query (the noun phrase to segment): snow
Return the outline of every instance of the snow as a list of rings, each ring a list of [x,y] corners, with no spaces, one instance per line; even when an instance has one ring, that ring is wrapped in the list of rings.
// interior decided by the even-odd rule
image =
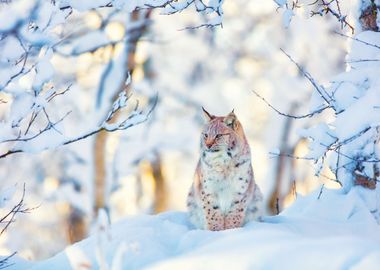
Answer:
[[[96,8],[100,6],[104,6],[108,4],[111,1],[107,0],[94,0],[90,1],[76,0],[70,0],[68,1],[67,1],[70,6],[79,11],[85,11],[91,9]]]
[[[13,137],[13,131],[15,130],[12,130],[11,124],[4,121],[0,121],[0,141],[4,141],[5,140]]]
[[[282,16],[284,17],[282,17],[283,25],[286,29],[287,28],[290,26],[290,23],[294,14],[293,10],[289,9],[285,9]]]
[[[27,17],[31,11],[36,1],[25,0],[22,0],[18,1],[13,1],[9,3],[7,3],[9,8],[5,9],[0,9],[0,18],[8,18],[5,20],[1,20],[0,25],[0,32],[4,32],[9,31],[18,24],[22,22],[27,19]]]
[[[80,37],[76,39],[67,46],[69,48],[63,48],[63,52],[66,54],[71,55],[78,55],[85,52],[90,52],[96,49],[109,43],[110,43],[110,41],[105,32],[101,30],[95,30]]]
[[[11,109],[10,118],[12,121],[12,127],[17,126],[18,126],[21,121],[28,115],[33,107],[34,101],[35,98],[29,93],[25,92],[20,94],[16,96],[15,97],[12,103]]]
[[[274,0],[279,7],[280,7],[284,6],[287,2],[287,0]]]
[[[281,154],[281,150],[279,148],[275,148],[271,150],[270,153],[272,155],[280,155]]]
[[[342,141],[365,129],[366,128],[371,126],[371,123],[377,123],[380,118],[380,110],[374,108],[380,103],[380,89],[376,87],[373,87],[367,91],[363,97],[362,97],[344,111],[340,115],[336,120],[336,127],[337,133],[339,137]]]
[[[0,207],[2,208],[6,206],[13,196],[16,190],[16,186],[15,185],[4,189],[0,191]]]
[[[264,217],[262,222],[251,222],[242,228],[216,232],[201,230],[195,230],[189,222],[187,212],[168,212],[157,215],[142,215],[127,218],[113,225],[108,229],[105,213],[101,215],[94,235],[67,248],[50,259],[35,263],[31,269],[35,270],[56,269],[80,269],[84,268],[99,269],[99,250],[103,250],[103,269],[148,269],[152,270],[169,269],[323,269],[378,269],[380,249],[380,228],[365,205],[356,189],[352,189],[347,195],[340,190],[323,189],[321,194],[319,190],[304,197],[298,197],[293,205],[277,216]],[[14,265],[11,269],[27,269]]]
[[[59,125],[55,125],[54,128],[52,128],[40,134],[33,139],[29,141],[21,141],[17,143],[16,144],[15,149],[19,149],[27,153],[35,153],[35,154],[43,151],[47,149],[53,149],[58,147],[62,145],[66,137],[62,135],[59,130]]]
[[[20,58],[24,51],[20,43],[15,37],[11,36],[10,36],[6,38],[3,46],[1,50],[1,54],[0,57],[1,61],[14,61]]]
[[[355,36],[355,40],[352,40],[351,48],[350,53],[348,57],[349,60],[380,59],[380,50],[379,46],[380,42],[380,33],[371,31],[364,31]],[[353,66],[356,67],[356,65]],[[371,44],[369,45],[366,44]]]
[[[330,129],[328,125],[324,123],[321,123],[317,125],[306,129],[299,130],[298,133],[302,137],[310,139],[309,144],[309,152],[307,156],[309,158],[318,159],[323,156],[328,149],[330,145],[336,141],[336,136],[333,130]]]
[[[42,89],[44,83],[48,82],[53,77],[54,73],[54,68],[50,61],[51,57],[52,57],[53,53],[51,49],[47,49],[45,53],[41,53],[40,58],[35,68],[36,74],[32,87],[35,92],[35,93],[39,93]]]

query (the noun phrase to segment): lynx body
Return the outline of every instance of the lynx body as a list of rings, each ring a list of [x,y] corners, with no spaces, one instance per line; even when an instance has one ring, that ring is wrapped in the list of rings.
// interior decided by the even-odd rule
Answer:
[[[233,111],[225,117],[218,117],[211,115],[204,110],[205,115],[208,121],[202,132],[200,148],[201,156],[196,169],[194,181],[192,185],[188,196],[187,203],[191,221],[198,229],[221,230],[240,227],[248,221],[255,219],[258,215],[258,204],[262,201],[262,197],[259,187],[255,184],[251,161],[250,149],[242,127]]]

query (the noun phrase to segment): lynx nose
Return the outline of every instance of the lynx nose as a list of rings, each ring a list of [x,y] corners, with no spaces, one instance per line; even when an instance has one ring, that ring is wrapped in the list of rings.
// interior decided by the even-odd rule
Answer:
[[[209,149],[212,147],[213,143],[213,141],[207,140],[205,143],[206,147]]]

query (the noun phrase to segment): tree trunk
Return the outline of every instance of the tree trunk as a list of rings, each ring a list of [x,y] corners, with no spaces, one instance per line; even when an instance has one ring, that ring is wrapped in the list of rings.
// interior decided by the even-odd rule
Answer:
[[[167,210],[167,201],[168,196],[163,173],[162,170],[162,164],[160,156],[157,153],[156,157],[152,163],[151,162],[152,173],[155,183],[155,191],[154,208],[154,212],[157,213]]]
[[[105,161],[106,147],[108,133],[104,131],[97,133],[95,140],[94,148],[95,163],[95,176],[94,191],[95,197],[94,207],[95,217],[99,209],[103,208],[107,209],[107,203],[106,178],[107,170]],[[146,25],[142,26],[144,27],[139,27],[129,33],[128,44],[128,54],[127,58],[125,65],[127,70],[131,75],[135,67],[135,55],[138,42],[147,29]],[[132,22],[140,20],[142,15],[144,15],[146,20],[148,20],[151,12],[149,11],[134,11],[131,16],[131,20]],[[120,91],[117,91],[117,94],[113,97],[113,101],[116,100],[120,92],[124,90],[128,92],[128,87],[125,86],[125,82],[128,77],[128,72],[125,72],[125,77],[123,82],[120,86]],[[111,102],[110,106],[113,104]],[[117,118],[117,115],[114,117]]]
[[[374,31],[378,32],[379,28],[377,24],[377,18],[379,10],[379,6],[376,5],[375,0],[372,0],[368,1],[363,1],[361,10],[361,14],[359,18],[360,23],[363,31]]]
[[[289,154],[290,147],[289,146],[289,135],[292,127],[292,123],[294,119],[290,117],[286,118],[286,119],[281,138],[280,154],[277,160],[275,174],[276,172],[275,179],[275,184],[274,189],[270,197],[268,207],[272,214],[279,214],[281,207],[283,203],[284,197],[281,190],[287,159],[286,154]],[[293,115],[298,107],[298,103],[292,103],[289,111],[289,115]]]
[[[67,220],[67,236],[70,244],[71,243],[72,244],[79,241],[83,239],[87,236],[87,230],[88,225],[86,220],[85,217],[87,215],[80,210],[70,205],[69,208],[69,212]]]

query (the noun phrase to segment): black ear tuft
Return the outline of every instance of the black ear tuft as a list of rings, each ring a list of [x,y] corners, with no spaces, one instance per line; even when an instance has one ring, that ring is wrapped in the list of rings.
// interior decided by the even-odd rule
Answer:
[[[202,107],[203,113],[207,121],[210,121],[215,118],[215,116],[210,114],[210,113],[205,110],[203,106]]]

